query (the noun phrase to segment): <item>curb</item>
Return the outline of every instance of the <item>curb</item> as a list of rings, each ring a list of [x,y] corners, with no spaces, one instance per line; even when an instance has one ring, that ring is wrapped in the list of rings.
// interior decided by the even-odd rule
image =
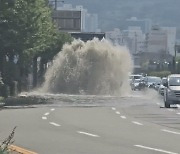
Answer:
[[[20,147],[14,145],[10,145],[8,148],[10,151],[19,153],[20,154],[38,154],[38,153],[24,149]]]

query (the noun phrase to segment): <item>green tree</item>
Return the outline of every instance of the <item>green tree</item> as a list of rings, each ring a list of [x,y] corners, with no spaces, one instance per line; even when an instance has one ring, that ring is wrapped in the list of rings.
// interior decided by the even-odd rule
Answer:
[[[29,71],[31,71],[33,61],[34,83],[35,87],[37,83],[37,57],[41,56],[46,62],[54,56],[60,50],[62,46],[65,41],[71,41],[70,36],[66,34],[62,34],[58,31],[53,22],[51,16],[52,13],[50,8],[48,6],[48,0],[0,0],[0,71],[2,72],[2,76],[6,82],[4,82],[9,84],[15,79],[19,81],[21,87],[26,82],[26,78]],[[14,57],[16,56],[18,60],[16,65],[17,71],[16,71],[14,63]],[[8,67],[8,73],[4,73],[5,67],[9,66]],[[14,76],[18,71],[19,75]],[[9,70],[13,70],[11,74]]]

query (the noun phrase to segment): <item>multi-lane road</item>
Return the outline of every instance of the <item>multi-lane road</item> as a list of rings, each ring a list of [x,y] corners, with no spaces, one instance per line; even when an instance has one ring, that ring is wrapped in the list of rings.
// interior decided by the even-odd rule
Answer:
[[[169,154],[180,154],[180,110],[178,106],[170,109],[163,108],[162,100],[155,94],[141,94],[137,92],[130,97],[126,97],[115,100],[110,103],[105,102],[98,103],[93,99],[94,102],[88,103],[85,102],[79,106],[73,105],[65,105],[61,102],[54,104],[43,106],[35,106],[31,108],[22,108],[4,109],[0,111],[0,142],[9,135],[14,126],[17,126],[14,138],[15,142],[15,145],[34,151],[41,154],[119,154],[162,154],[160,153]]]

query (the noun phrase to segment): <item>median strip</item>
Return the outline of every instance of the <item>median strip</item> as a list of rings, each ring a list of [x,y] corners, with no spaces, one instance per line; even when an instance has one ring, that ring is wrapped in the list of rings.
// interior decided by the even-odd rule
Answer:
[[[164,150],[150,147],[145,146],[141,145],[135,145],[133,146],[137,147],[148,150],[155,151],[168,154],[179,154],[177,153],[176,153]]]
[[[36,152],[30,151],[20,147],[13,145],[11,145],[7,148],[11,151],[18,152],[18,153],[23,154],[38,154]]]

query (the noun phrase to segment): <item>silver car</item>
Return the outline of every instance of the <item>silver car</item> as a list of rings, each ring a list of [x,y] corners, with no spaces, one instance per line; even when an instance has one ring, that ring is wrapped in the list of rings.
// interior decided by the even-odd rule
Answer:
[[[180,74],[171,74],[173,75],[169,75],[167,78],[166,82],[164,84],[165,88],[164,89],[164,104],[166,108],[170,108],[170,105],[173,104],[180,104]]]

